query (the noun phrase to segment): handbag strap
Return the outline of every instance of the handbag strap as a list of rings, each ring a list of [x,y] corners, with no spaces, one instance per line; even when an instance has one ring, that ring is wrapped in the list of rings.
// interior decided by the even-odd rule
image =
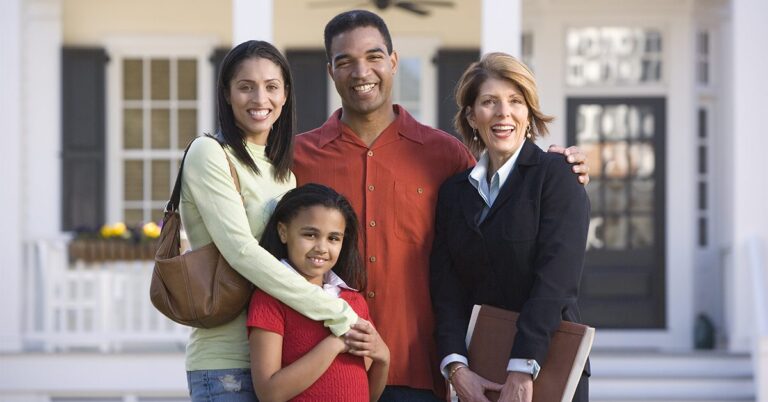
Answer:
[[[190,141],[185,149],[174,186],[170,199],[165,208],[165,212],[175,212],[179,209],[182,175],[184,162],[192,143],[200,137],[198,137]],[[216,138],[210,135],[206,134],[206,136],[215,140],[221,145],[228,163],[230,172],[234,182],[237,193],[239,194],[243,203],[245,203],[241,192],[239,177],[232,161],[224,148],[224,145]]]

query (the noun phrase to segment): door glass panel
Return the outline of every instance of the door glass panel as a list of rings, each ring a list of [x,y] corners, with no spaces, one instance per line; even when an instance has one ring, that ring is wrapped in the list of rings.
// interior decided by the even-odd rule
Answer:
[[[568,141],[580,147],[588,158],[592,180],[586,189],[591,205],[591,213],[582,283],[597,283],[615,290],[608,296],[587,286],[582,289],[579,302],[585,322],[605,328],[664,328],[665,322],[664,277],[664,235],[663,130],[665,103],[663,98],[582,98],[568,99]],[[651,37],[647,41],[613,44],[630,53],[638,47],[655,51],[661,50],[660,37]],[[626,283],[641,280],[647,284],[639,294],[629,290]],[[611,306],[619,306],[628,311],[626,315],[617,316],[611,313]]]

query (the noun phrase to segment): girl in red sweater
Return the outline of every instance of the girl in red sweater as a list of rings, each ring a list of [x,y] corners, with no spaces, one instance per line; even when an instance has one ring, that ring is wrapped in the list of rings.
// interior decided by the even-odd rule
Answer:
[[[331,188],[314,183],[288,191],[277,205],[262,235],[261,245],[284,263],[287,270],[292,270],[325,291],[344,299],[362,319],[352,327],[360,335],[354,339],[334,336],[321,322],[312,321],[260,290],[254,292],[248,312],[248,320],[252,378],[257,397],[261,402],[278,401],[377,401],[386,383],[390,357],[389,350],[371,323],[366,302],[357,290],[366,288],[366,273],[358,251],[358,222],[352,207],[346,199]]]

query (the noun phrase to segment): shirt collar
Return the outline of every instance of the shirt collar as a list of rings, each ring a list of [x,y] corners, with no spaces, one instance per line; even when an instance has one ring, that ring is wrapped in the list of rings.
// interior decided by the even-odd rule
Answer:
[[[397,128],[397,133],[417,143],[423,144],[423,134],[419,123],[400,105],[394,104],[393,109],[396,115],[396,119],[393,123]],[[321,134],[317,145],[322,148],[329,143],[341,137],[342,135],[343,124],[340,119],[342,113],[342,109],[337,109],[321,127]]]
[[[489,156],[486,149],[481,155],[476,165],[470,172],[468,178],[471,184],[483,195],[481,188],[487,188],[488,181],[486,179],[489,167]],[[523,147],[524,142],[507,161],[496,171],[491,179],[492,181],[494,177],[498,179],[498,188],[501,189],[515,166],[517,160]]]
[[[357,292],[358,290],[351,287],[346,284],[347,283],[331,270],[324,274],[323,283],[322,287],[325,292],[334,296],[338,296],[340,293],[342,288],[352,291]],[[289,268],[294,272],[300,275],[298,271],[285,259],[281,259],[281,261],[285,266]]]

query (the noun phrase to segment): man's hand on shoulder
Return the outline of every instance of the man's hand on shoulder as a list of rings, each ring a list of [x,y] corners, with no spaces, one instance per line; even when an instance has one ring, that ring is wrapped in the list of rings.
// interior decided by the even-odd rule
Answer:
[[[548,152],[559,153],[565,155],[567,162],[573,165],[572,170],[578,177],[579,182],[583,185],[585,185],[590,181],[589,172],[589,167],[587,164],[587,157],[577,146],[573,146],[566,148],[553,144],[548,148]]]

